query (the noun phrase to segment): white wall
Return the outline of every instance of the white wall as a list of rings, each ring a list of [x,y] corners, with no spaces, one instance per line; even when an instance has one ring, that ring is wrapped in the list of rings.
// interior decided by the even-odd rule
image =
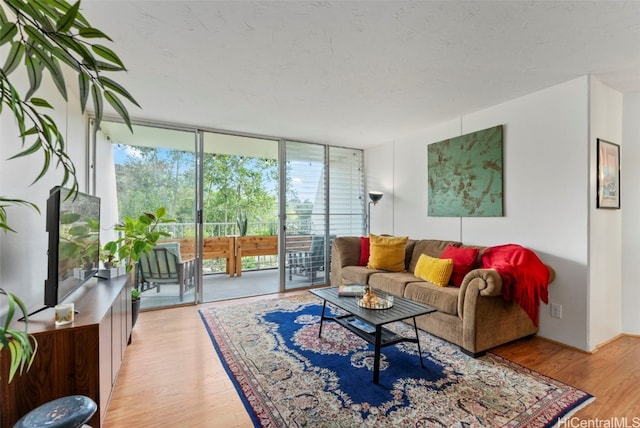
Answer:
[[[367,174],[366,181],[366,191],[379,191],[383,192],[383,198],[375,206],[371,204],[370,232],[376,234],[393,234],[393,210],[387,208],[394,204],[394,196],[393,191],[394,187],[393,158],[394,153],[393,144],[371,152],[365,151],[365,161]]]
[[[393,212],[395,220],[394,227],[395,234],[418,238],[427,237],[459,240],[460,228],[460,222],[458,218],[435,217],[427,218],[427,144],[431,142],[436,142],[460,134],[460,120],[454,120],[424,131],[424,134],[410,138],[406,138],[395,142],[396,151],[394,155],[395,185]]]
[[[630,94],[625,94],[623,102],[623,120],[622,141],[623,141],[621,165],[622,165],[621,191],[622,239],[622,329],[623,333],[640,335],[640,311],[637,307],[640,303],[640,221],[640,196],[638,192],[638,183],[640,183],[640,157],[640,92]]]
[[[31,310],[43,305],[44,297],[44,284],[47,274],[47,242],[48,236],[45,229],[46,202],[50,189],[61,182],[62,174],[52,161],[48,174],[35,184],[31,184],[40,172],[43,157],[39,154],[7,161],[7,158],[20,151],[20,141],[15,120],[9,109],[5,108],[0,116],[0,136],[2,151],[0,155],[0,192],[3,196],[27,200],[38,205],[41,213],[25,207],[8,207],[9,223],[17,233],[0,233],[0,287],[15,294],[22,299]],[[74,162],[77,170],[81,190],[86,191],[86,152],[85,148],[86,134],[86,121],[79,111],[79,101],[69,92],[69,104],[65,103],[48,77],[44,79],[38,96],[49,100],[57,109],[47,112],[56,122],[65,139],[68,153]],[[15,72],[12,77],[18,76]]]
[[[590,162],[589,208],[590,212],[589,239],[589,293],[588,338],[587,349],[592,350],[598,345],[621,333],[622,317],[621,304],[622,270],[621,247],[622,243],[621,228],[621,210],[596,208],[597,196],[597,138],[621,145],[621,153],[625,153],[622,138],[622,95],[601,83],[596,78],[590,78],[590,135],[589,140]]]
[[[551,318],[548,306],[541,306],[539,335],[582,349],[588,349],[587,324],[588,271],[589,159],[589,78],[582,77],[460,118],[425,131],[420,135],[386,144],[367,151],[367,183],[388,175],[390,160],[394,158],[392,188],[386,190],[384,203],[379,203],[372,222],[377,229],[417,238],[432,238],[460,240],[467,244],[490,245],[517,243],[532,249],[556,271],[557,277],[549,289],[550,301],[563,305],[563,319]],[[427,216],[427,165],[426,146],[444,139],[491,127],[504,124],[504,198],[505,216],[493,218],[436,218]],[[376,223],[376,216],[383,219],[384,223]]]

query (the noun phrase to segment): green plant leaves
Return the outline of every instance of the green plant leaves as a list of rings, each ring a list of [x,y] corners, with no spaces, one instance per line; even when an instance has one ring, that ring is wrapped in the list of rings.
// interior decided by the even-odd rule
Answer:
[[[86,103],[88,98],[90,85],[89,77],[83,73],[79,73],[78,75],[79,91],[81,110],[84,113],[86,107]]]
[[[104,90],[104,97],[108,102],[120,116],[124,118],[125,122],[129,129],[133,132],[133,128],[132,127],[131,122],[126,112],[126,108],[122,102],[111,92]]]
[[[162,220],[173,222],[173,220],[165,219],[163,218],[165,217],[167,213],[166,209],[167,208],[161,207],[157,209],[155,213],[155,217],[159,219],[164,219]]]
[[[46,100],[41,98],[32,97],[31,100],[30,100],[33,105],[38,107],[47,108],[53,109],[53,108],[50,103]]]
[[[79,35],[84,38],[102,38],[107,40],[112,41],[107,35],[98,29],[97,28],[87,27],[88,28],[83,28],[79,30]]]
[[[124,65],[118,56],[110,49],[104,46],[100,45],[93,45],[92,50],[98,55],[110,62],[116,64],[120,66],[122,70],[126,70]]]
[[[9,53],[6,58],[5,63],[3,67],[4,74],[7,76],[18,67],[24,55],[26,48],[21,42],[17,41],[13,42]]]
[[[33,51],[34,56],[39,60],[41,64],[48,69],[52,78],[64,100],[67,101],[67,97],[66,86],[63,73],[61,69],[57,60],[49,54],[40,49],[36,48]],[[24,98],[29,99],[31,95],[29,95]]]
[[[30,367],[37,350],[37,342],[35,338],[28,333],[28,312],[26,307],[22,301],[15,295],[0,288],[0,295],[4,295],[7,300],[7,313],[5,323],[0,329],[0,352],[4,348],[8,349],[10,358],[9,373],[8,383],[12,381],[16,373],[22,373]],[[16,310],[16,305],[20,310],[25,319],[25,326],[23,331],[21,330],[9,329]]]
[[[0,197],[0,229],[7,231],[16,232],[7,224],[7,215],[5,207],[13,205],[22,205],[30,207],[34,209],[39,213],[40,211],[37,205],[27,201],[16,199],[11,199]]]
[[[0,29],[0,46],[8,42],[14,38],[17,34],[18,28],[13,22],[9,22],[2,25]]]
[[[28,100],[39,87],[41,83],[42,79],[42,66],[40,62],[35,60],[32,56],[28,55],[25,59],[25,64],[26,66],[30,84],[30,88],[25,97]]]
[[[96,129],[99,127],[103,113],[103,104],[102,93],[99,86],[94,84],[91,88],[92,97],[94,105],[95,113],[95,121],[94,126]]]
[[[36,95],[40,89],[44,74],[48,72],[62,97],[67,101],[67,83],[59,62],[68,65],[77,74],[81,112],[85,112],[90,92],[95,112],[94,129],[99,127],[104,111],[104,98],[131,129],[131,122],[125,101],[139,107],[133,96],[123,87],[103,74],[127,70],[117,54],[103,43],[112,41],[104,32],[90,24],[80,11],[80,0],[72,4],[64,0],[0,0],[0,44],[9,46],[2,52],[7,52],[0,76],[0,113],[3,106],[9,107],[16,120],[22,140],[23,149],[14,158],[43,153],[42,168],[34,181],[40,180],[54,164],[62,168],[62,186],[68,183],[72,191],[77,191],[78,185],[75,167],[65,150],[64,140],[54,120],[39,110],[53,108],[49,101]],[[24,98],[8,78],[22,63],[28,76],[29,86]],[[5,205],[0,208],[1,229],[12,230],[6,223]],[[34,143],[29,145],[26,140],[32,138]],[[5,9],[12,12],[7,16]]]
[[[126,216],[122,222],[114,227],[115,230],[123,233],[123,237],[115,241],[106,242],[103,249],[114,254],[117,252],[119,260],[130,260],[127,264],[127,271],[130,271],[135,263],[138,262],[142,253],[150,251],[161,237],[166,237],[171,236],[167,233],[158,231],[157,226],[162,223],[171,223],[177,220],[166,218],[167,211],[165,207],[160,207],[152,213],[146,212],[142,214],[136,219]]]
[[[56,24],[56,31],[61,32],[65,32],[69,31],[72,27],[75,21],[79,10],[80,2],[77,2],[70,8],[67,11],[63,16],[59,18]]]
[[[140,107],[140,106],[137,102],[125,88],[116,82],[109,78],[104,76],[99,76],[99,80],[103,87],[108,88],[125,97],[131,102],[137,106]]]

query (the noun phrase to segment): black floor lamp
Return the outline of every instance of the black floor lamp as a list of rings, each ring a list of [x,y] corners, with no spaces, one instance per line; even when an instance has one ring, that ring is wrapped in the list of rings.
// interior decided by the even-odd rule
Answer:
[[[383,193],[378,191],[370,191],[368,194],[370,200],[368,203],[367,224],[367,235],[370,234],[371,204],[376,205],[378,202],[383,197]]]

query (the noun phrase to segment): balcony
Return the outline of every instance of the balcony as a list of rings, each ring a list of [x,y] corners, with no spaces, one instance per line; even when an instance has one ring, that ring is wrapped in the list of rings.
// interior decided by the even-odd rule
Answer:
[[[279,261],[278,250],[279,241],[277,235],[255,236],[230,236],[209,236],[203,239],[203,301],[215,301],[274,293],[280,291]],[[195,287],[188,289],[182,302],[179,301],[178,285],[164,284],[160,287],[147,290],[142,294],[142,309],[149,309],[194,302]],[[182,259],[191,259],[195,257],[195,238],[178,237],[194,234],[194,224],[165,224],[164,228],[173,237],[159,242],[179,242]],[[310,278],[290,264],[293,259],[289,256],[285,262],[286,275],[285,279],[287,288],[300,288],[325,283],[324,270],[318,271]],[[292,235],[286,237],[287,248],[298,253],[308,251],[312,240],[310,235]],[[225,231],[234,229],[228,224],[205,224],[205,230]]]

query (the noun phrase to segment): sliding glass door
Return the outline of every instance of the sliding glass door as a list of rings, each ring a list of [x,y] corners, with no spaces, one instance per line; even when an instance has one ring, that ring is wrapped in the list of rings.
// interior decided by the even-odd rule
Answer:
[[[326,283],[328,279],[326,244],[328,227],[326,210],[328,193],[327,189],[326,146],[286,141],[284,169],[285,173],[285,181],[284,192],[286,200],[285,211],[285,236],[284,243],[286,270],[285,289],[301,288]]]
[[[362,150],[328,146],[329,156],[329,208],[328,212],[329,218],[329,236],[359,236],[365,232],[365,203],[364,192],[365,188],[364,175],[364,158]]]
[[[285,209],[285,237],[284,242],[286,270],[285,289],[292,289],[330,283],[330,259],[333,239],[337,236],[348,235],[362,235],[364,226],[364,191],[363,152],[359,150],[296,142],[285,141],[284,179]]]
[[[163,243],[179,244],[181,260],[189,262],[188,281],[185,285],[149,285],[143,293],[142,308],[149,308],[242,297],[321,285],[330,283],[330,258],[333,238],[343,235],[361,235],[364,231],[364,185],[363,152],[359,150],[235,133],[141,123],[133,124],[133,133],[121,122],[104,120],[92,146],[94,165],[91,181],[95,194],[103,199],[101,242],[117,238],[113,226],[126,216],[135,217],[163,206],[177,222],[164,225],[162,229],[171,235]],[[145,282],[144,272],[138,278]]]
[[[101,243],[116,239],[118,235],[113,226],[127,216],[137,218],[144,213],[154,213],[157,208],[166,207],[168,218],[176,219],[175,223],[161,225],[160,229],[171,236],[159,240],[168,250],[149,257],[146,263],[141,263],[137,273],[138,284],[143,291],[141,307],[145,309],[195,302],[198,277],[195,272],[196,246],[195,198],[196,192],[196,158],[195,153],[196,141],[194,132],[157,126],[133,125],[133,134],[123,123],[103,121],[95,141],[95,194],[102,199],[101,226]],[[175,282],[166,281],[175,277]]]
[[[203,291],[202,301],[208,301],[279,292],[278,253],[279,232],[278,203],[279,174],[278,165],[278,141],[258,137],[227,134],[219,132],[202,132],[202,221],[203,251],[202,255]]]

